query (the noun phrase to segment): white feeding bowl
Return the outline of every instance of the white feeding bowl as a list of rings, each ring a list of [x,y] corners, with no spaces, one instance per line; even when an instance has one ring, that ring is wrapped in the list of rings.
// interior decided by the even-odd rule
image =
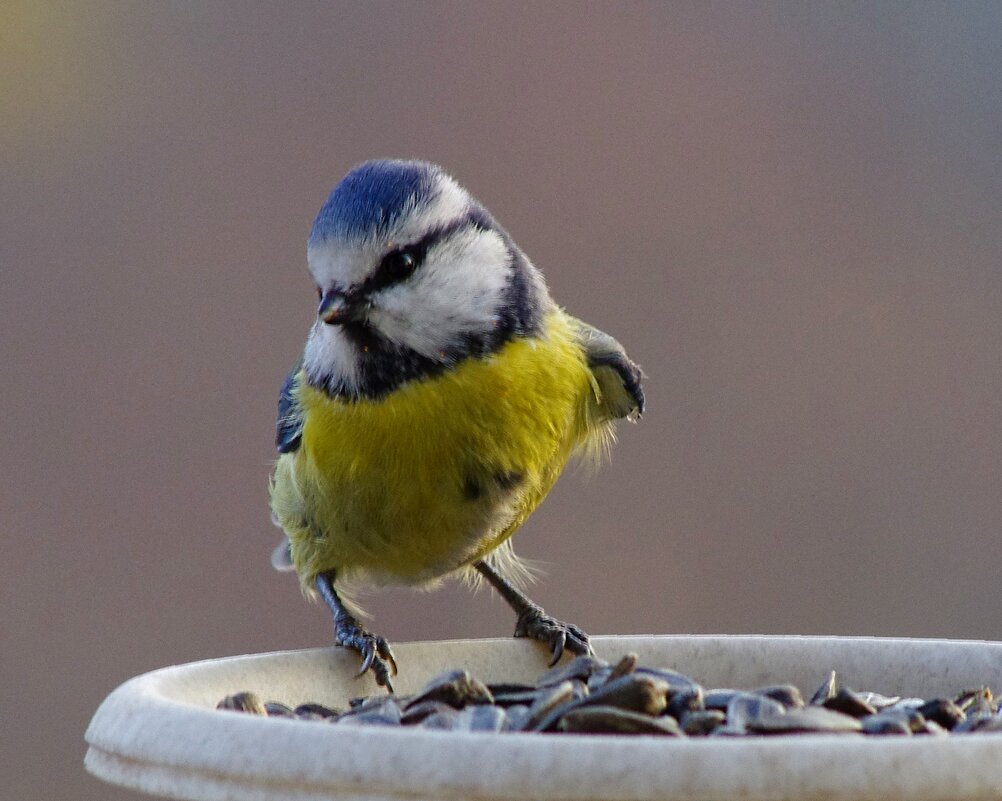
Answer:
[[[162,669],[127,681],[101,704],[87,731],[86,769],[104,780],[154,794],[203,801],[320,800],[509,801],[677,799],[705,801],[811,799],[864,801],[1002,799],[1002,734],[895,737],[823,734],[712,738],[461,732],[377,726],[346,726],[214,710],[225,695],[245,690],[294,706],[309,700],[344,709],[350,697],[381,692],[370,678],[352,678],[359,662],[355,654],[331,648],[225,658]],[[591,639],[597,655],[612,662],[633,650],[641,665],[674,668],[708,687],[751,688],[790,682],[810,694],[833,669],[852,688],[929,699],[984,685],[1002,690],[1002,642],[853,638],[734,636],[605,636]],[[483,682],[535,680],[546,668],[545,648],[522,639],[406,643],[393,646],[401,672],[395,681],[399,693],[412,693],[443,671],[464,666]]]

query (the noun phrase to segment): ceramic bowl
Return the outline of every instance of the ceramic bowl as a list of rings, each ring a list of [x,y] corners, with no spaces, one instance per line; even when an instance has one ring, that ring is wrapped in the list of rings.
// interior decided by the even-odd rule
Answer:
[[[692,801],[816,799],[856,801],[997,799],[1002,797],[1002,734],[871,738],[857,735],[795,735],[746,738],[672,738],[505,733],[495,734],[340,725],[218,711],[213,707],[226,695],[246,689],[293,706],[308,700],[345,708],[350,697],[380,692],[369,677],[355,679],[358,657],[337,647],[225,658],[162,669],[127,681],[101,704],[86,733],[88,771],[109,782],[172,798],[237,801],[347,799],[354,801],[539,801],[669,799]],[[985,685],[1002,690],[1002,642],[820,637],[723,636],[608,636],[592,638],[597,655],[612,661],[633,650],[643,664],[676,668],[708,687],[750,688],[791,682],[810,695],[833,668],[848,686],[887,694],[931,698]],[[398,693],[412,693],[441,671],[464,666],[483,681],[531,681],[547,668],[543,646],[520,639],[396,643]]]

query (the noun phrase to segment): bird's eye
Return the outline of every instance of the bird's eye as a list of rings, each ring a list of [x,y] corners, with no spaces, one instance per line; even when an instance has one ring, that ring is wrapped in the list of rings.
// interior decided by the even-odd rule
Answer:
[[[420,254],[412,249],[406,248],[392,251],[383,258],[378,271],[380,282],[385,285],[396,283],[405,280],[416,270],[420,260]]]

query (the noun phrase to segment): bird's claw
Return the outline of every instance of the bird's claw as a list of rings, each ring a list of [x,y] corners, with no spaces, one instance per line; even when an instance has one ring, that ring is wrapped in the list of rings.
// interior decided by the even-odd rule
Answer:
[[[552,655],[550,666],[555,665],[566,650],[576,655],[587,655],[592,653],[588,635],[578,627],[561,621],[545,613],[541,607],[532,604],[518,616],[514,636],[531,638],[543,642],[550,647]]]
[[[397,674],[397,665],[389,643],[381,636],[371,634],[364,629],[354,620],[349,619],[336,622],[335,627],[335,641],[337,645],[355,650],[362,656],[363,660],[357,676],[361,676],[371,670],[378,685],[382,686],[392,693],[393,688],[390,676]]]

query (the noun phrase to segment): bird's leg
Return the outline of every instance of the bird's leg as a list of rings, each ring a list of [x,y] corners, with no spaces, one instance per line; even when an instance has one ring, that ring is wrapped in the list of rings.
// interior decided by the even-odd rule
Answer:
[[[553,656],[551,667],[559,660],[565,649],[575,654],[582,655],[591,653],[588,635],[576,626],[562,622],[545,613],[543,609],[536,604],[484,561],[478,561],[473,565],[512,608],[518,615],[514,637],[527,637],[544,642],[550,647]]]
[[[397,667],[391,648],[384,638],[367,632],[347,610],[334,588],[335,571],[317,574],[315,581],[316,588],[331,612],[333,620],[335,639],[337,645],[354,649],[363,657],[362,665],[357,675],[360,676],[371,669],[378,684],[393,693],[390,675],[396,675]]]

